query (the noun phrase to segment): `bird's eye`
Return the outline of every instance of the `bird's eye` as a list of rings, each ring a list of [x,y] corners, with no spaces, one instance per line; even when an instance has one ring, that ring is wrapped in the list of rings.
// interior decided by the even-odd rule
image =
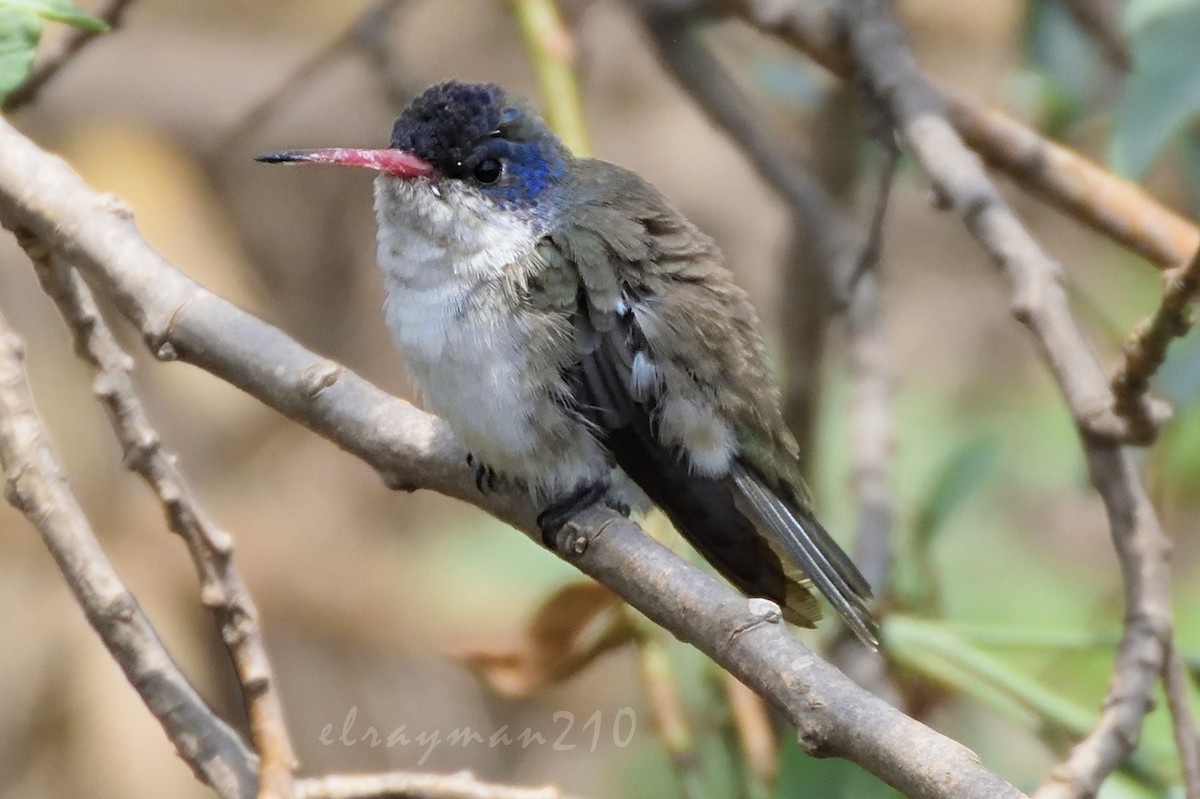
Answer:
[[[474,168],[474,177],[483,184],[490,184],[495,182],[500,178],[502,171],[502,164],[498,159],[492,158],[481,160]]]

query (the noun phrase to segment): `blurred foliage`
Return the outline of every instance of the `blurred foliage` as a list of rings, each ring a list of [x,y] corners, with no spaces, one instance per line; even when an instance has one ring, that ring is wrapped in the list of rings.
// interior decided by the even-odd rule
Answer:
[[[1200,70],[1196,70],[1196,44],[1200,39],[1200,0],[1131,0],[1126,9],[1128,30],[1133,44],[1134,66],[1117,109],[1109,149],[1110,163],[1117,172],[1132,177],[1141,177],[1189,121],[1194,121],[1200,109]]]
[[[67,24],[87,30],[104,31],[108,26],[101,20],[83,12],[70,0],[0,0],[0,105],[8,94],[25,80],[32,68],[41,34],[43,19]]]
[[[1030,0],[1025,17],[1023,34],[1025,64],[1012,78],[1014,96],[1020,104],[1036,110],[1039,124],[1050,135],[1060,137],[1087,114],[1104,91],[1110,71],[1094,46],[1079,28],[1064,4],[1055,0]]]
[[[804,796],[818,796],[824,799],[899,799],[903,795],[873,776],[845,761],[834,759],[815,759],[804,754],[793,736],[788,734],[781,745],[781,767],[774,799],[792,799]]]

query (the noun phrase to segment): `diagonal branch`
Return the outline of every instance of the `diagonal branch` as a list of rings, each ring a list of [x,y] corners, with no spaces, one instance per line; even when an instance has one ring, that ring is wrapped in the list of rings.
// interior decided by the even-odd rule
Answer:
[[[1176,747],[1179,753],[1186,799],[1200,799],[1200,733],[1189,702],[1186,667],[1177,648],[1172,644],[1164,670],[1164,688],[1171,717]]]
[[[19,235],[20,241],[33,262],[43,287],[57,305],[72,333],[76,350],[93,371],[95,391],[104,406],[123,449],[125,466],[143,478],[161,502],[170,528],[185,541],[201,580],[201,598],[213,613],[239,679],[254,747],[259,757],[259,799],[275,799],[290,796],[294,758],[262,636],[257,610],[232,561],[232,542],[229,535],[217,528],[197,503],[172,454],[165,450],[136,394],[130,375],[132,364],[100,314],[90,290],[73,268],[60,262],[36,239]]]
[[[1078,428],[1091,435],[1128,441],[1148,432],[1137,428],[1115,412],[1115,397],[1086,337],[1071,314],[1061,280],[1061,266],[1050,258],[1011,210],[985,172],[978,158],[968,150],[946,118],[941,100],[916,65],[901,29],[885,5],[875,0],[847,0],[847,30],[860,75],[880,102],[885,104],[895,126],[941,199],[963,217],[963,221],[1013,285],[1012,313],[1028,327],[1056,379]],[[1164,410],[1147,406],[1143,410],[1145,417],[1164,422]]]
[[[1138,416],[1151,378],[1164,361],[1169,344],[1175,338],[1184,336],[1192,326],[1193,321],[1189,306],[1200,289],[1200,248],[1185,265],[1167,274],[1167,284],[1161,303],[1152,316],[1138,325],[1123,346],[1122,358],[1115,369],[1111,382],[1116,398],[1116,410],[1127,417],[1132,425],[1149,425],[1150,421]]]
[[[124,585],[101,548],[52,451],[33,404],[22,364],[23,344],[0,315],[0,455],[5,471],[7,500],[24,513],[37,528],[89,622],[198,779],[211,786],[222,799],[244,799],[255,795],[257,760],[235,733],[210,710],[176,665],[131,592]]]
[[[983,107],[963,93],[943,88],[947,116],[963,138],[990,166],[1001,171],[1027,191],[1146,259],[1161,269],[1177,268],[1200,246],[1200,231],[1192,221],[1167,208],[1137,185],[1103,169],[1080,153],[1043,137],[1035,131],[997,110]]]
[[[1005,173],[1036,196],[1145,257],[1162,269],[1176,268],[1200,245],[1200,233],[1195,224],[1162,205],[1134,184],[1116,176],[1063,145],[1050,141],[1025,125],[954,90],[931,86],[931,93],[946,105],[947,117],[967,143],[992,167]],[[742,17],[761,29],[785,39],[839,77],[850,78],[853,74],[853,60],[832,2],[802,2],[798,0],[712,0],[714,4]],[[669,3],[679,10],[690,9],[700,14],[710,4],[701,0],[636,0],[640,3]]]
[[[311,353],[274,328],[213,295],[179,272],[138,235],[128,211],[90,191],[64,162],[47,154],[0,120],[0,220],[6,227],[27,227],[77,268],[137,326],[147,344],[160,358],[181,358],[214,373],[369,463],[396,489],[430,488],[468,501],[541,540],[527,496],[503,491],[480,496],[464,463],[465,452],[441,421],[381,391],[343,367]],[[771,603],[746,599],[650,539],[638,526],[608,510],[593,507],[562,528],[560,555],[615,591],[653,621],[703,651],[787,715],[799,731],[801,746],[814,755],[842,757],[857,763],[912,797],[1021,797],[1021,792],[984,767],[969,749],[929,729],[866,692],[798,642]]]
[[[1152,691],[1161,673],[1172,628],[1167,560],[1170,547],[1143,486],[1131,451],[1112,440],[1132,433],[1114,413],[1105,375],[1071,313],[1059,280],[1060,267],[1048,257],[1003,200],[974,155],[964,145],[943,114],[941,102],[917,66],[886,0],[844,0],[846,27],[859,74],[893,118],[895,126],[941,197],[956,211],[1013,285],[1013,312],[1030,329],[1052,369],[1079,428],[1092,482],[1104,502],[1125,588],[1125,628],[1107,701],[1096,730],[1075,748],[1038,795],[1042,797],[1090,796],[1136,745]]]

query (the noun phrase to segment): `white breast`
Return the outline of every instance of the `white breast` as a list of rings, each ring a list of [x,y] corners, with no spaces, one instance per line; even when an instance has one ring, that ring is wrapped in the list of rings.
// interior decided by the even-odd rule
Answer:
[[[445,419],[463,442],[482,459],[497,459],[501,453],[526,454],[533,446],[532,424],[522,422],[528,411],[521,376],[526,369],[529,347],[502,295],[504,270],[534,248],[537,237],[530,225],[507,214],[486,213],[461,192],[450,195],[426,182],[400,182],[383,179],[376,183],[376,202],[379,225],[378,258],[387,286],[386,319],[415,384],[430,410]]]
[[[577,487],[612,477],[607,455],[587,427],[563,407],[560,397],[566,390],[558,367],[548,359],[555,342],[570,338],[569,327],[521,306],[519,294],[528,275],[520,272],[538,266],[533,254],[540,234],[527,219],[501,211],[452,181],[439,187],[424,181],[399,181],[384,177],[376,181],[376,207],[379,224],[378,259],[387,284],[386,319],[413,381],[429,410],[444,418],[461,442],[484,464],[507,476],[520,479],[542,498],[563,496]]]

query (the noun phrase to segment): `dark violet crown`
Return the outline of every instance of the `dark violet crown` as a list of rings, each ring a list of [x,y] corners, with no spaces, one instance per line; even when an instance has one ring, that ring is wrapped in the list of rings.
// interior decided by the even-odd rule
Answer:
[[[390,147],[407,151],[433,164],[442,172],[452,174],[462,168],[480,143],[501,128],[507,101],[505,90],[494,84],[467,84],[452,81],[434,85],[418,97],[402,112],[393,129]]]
[[[403,150],[431,164],[440,175],[469,181],[503,208],[522,208],[544,207],[545,192],[559,184],[566,171],[570,153],[550,131],[532,107],[495,84],[467,84],[451,81],[433,86],[411,102],[396,121],[390,144],[392,148]]]

